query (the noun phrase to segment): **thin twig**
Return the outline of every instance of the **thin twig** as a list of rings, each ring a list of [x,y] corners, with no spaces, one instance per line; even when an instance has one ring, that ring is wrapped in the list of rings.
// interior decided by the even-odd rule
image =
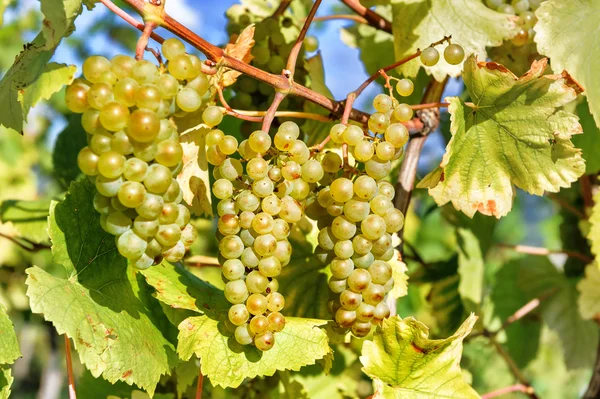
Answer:
[[[157,27],[156,23],[149,22],[145,24],[142,34],[138,40],[136,47],[136,59],[139,60],[143,59],[144,55],[144,52],[148,46],[149,39],[152,34],[153,30]]]
[[[525,392],[530,398],[535,399],[539,399],[535,392],[526,378],[522,373],[510,355],[506,351],[501,344],[496,341],[494,337],[490,337],[490,341],[493,345],[498,353],[504,360],[508,366],[511,372],[520,383],[528,388]]]
[[[18,238],[10,236],[1,232],[0,233],[0,237],[12,241],[16,245],[27,251],[32,252],[37,252],[46,249],[52,248],[48,245],[41,244],[37,244],[23,238]]]
[[[278,107],[286,96],[286,94],[282,92],[276,92],[274,96],[273,100],[269,108],[263,117],[262,128],[263,131],[268,133],[270,129],[273,120],[274,120]]]
[[[512,315],[507,318],[498,330],[493,333],[496,335],[501,331],[505,330],[508,326],[524,317],[531,312],[537,308],[540,304],[542,300],[539,298],[534,298],[516,311]]]
[[[593,196],[592,191],[592,186],[590,176],[585,174],[579,178],[580,187],[582,196],[584,203],[585,208],[590,208],[594,206]]]
[[[330,122],[334,119],[328,116],[314,113],[298,111],[277,111],[274,116],[277,117],[307,119],[325,122]],[[229,109],[222,107],[223,111],[228,114],[239,118],[253,122],[262,122],[263,118],[267,111],[253,111],[234,109]]]
[[[65,333],[64,337],[65,343],[65,350],[67,370],[68,375],[69,395],[69,399],[76,399],[76,394],[72,362],[71,350],[70,341],[69,337]]]
[[[320,16],[313,19],[314,22],[318,22],[334,20],[351,20],[358,23],[367,24],[369,23],[365,18],[358,15],[348,14],[333,14],[335,15]]]
[[[413,105],[409,106],[414,110],[418,110],[434,108],[445,108],[449,106],[450,104],[446,102],[436,102],[434,103],[430,103]]]
[[[387,20],[377,13],[364,6],[360,4],[359,0],[343,0],[341,1],[350,8],[356,13],[366,19],[370,25],[386,32],[391,33],[392,31],[392,26],[391,22]]]
[[[203,384],[204,376],[201,370],[201,367],[199,367],[199,373],[197,386],[196,393],[196,399],[202,399]]]
[[[193,256],[185,259],[185,265],[195,267],[220,267],[219,261],[216,257],[212,257],[206,256],[199,255]]]
[[[524,245],[512,245],[500,243],[499,246],[505,248],[511,249],[517,252],[531,255],[542,256],[546,256],[554,254],[562,254],[566,255],[570,257],[576,258],[586,263],[590,263],[594,260],[592,258],[586,255],[576,251],[561,249],[563,250],[551,250],[546,248],[540,247],[536,247]]]
[[[263,118],[255,116],[245,115],[236,110],[232,109],[225,99],[224,97],[222,88],[218,85],[216,85],[216,90],[218,94],[219,99],[223,107],[222,108],[223,112],[226,114],[242,120],[253,122],[262,122]]]
[[[582,212],[559,196],[553,193],[547,193],[547,197],[556,203],[563,208],[576,216],[581,219],[587,219],[587,216]]]
[[[522,392],[527,394],[533,391],[531,387],[520,384],[516,384],[511,386],[506,387],[481,395],[481,399],[490,399],[506,394],[514,392]]]
[[[272,15],[272,17],[276,18],[283,15],[289,6],[291,2],[291,0],[282,0],[278,7],[274,12]]]
[[[289,73],[289,77],[292,81],[297,63],[297,59],[300,51],[307,32],[320,5],[322,0],[315,0],[315,1],[303,25],[294,45],[291,50],[287,61],[286,68]]]

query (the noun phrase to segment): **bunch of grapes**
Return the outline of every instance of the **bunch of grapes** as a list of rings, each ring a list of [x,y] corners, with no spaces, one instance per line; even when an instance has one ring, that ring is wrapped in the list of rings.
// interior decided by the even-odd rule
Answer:
[[[146,60],[137,60],[125,55],[119,55],[110,60],[100,56],[91,56],[83,63],[83,78],[76,79],[66,90],[66,104],[71,111],[82,114],[81,123],[88,136],[88,145],[80,151],[77,159],[80,170],[94,181],[97,191],[94,200],[94,207],[101,215],[101,224],[104,230],[117,237],[118,252],[131,261],[134,266],[141,269],[147,268],[163,259],[173,262],[179,261],[196,238],[196,231],[190,222],[190,211],[182,203],[182,192],[175,177],[182,168],[182,150],[177,129],[169,117],[196,111],[202,104],[202,95],[208,90],[208,79],[201,71],[201,62],[196,56],[187,54],[183,43],[175,38],[164,41],[162,52],[168,62],[167,67],[159,67]]]
[[[285,327],[285,319],[281,313],[285,303],[284,297],[278,291],[278,276],[291,259],[292,247],[288,239],[291,224],[298,222],[304,215],[305,201],[324,172],[312,168],[309,149],[304,142],[298,139],[300,131],[294,122],[284,122],[272,140],[268,133],[260,130],[254,132],[239,144],[233,136],[227,135],[215,128],[206,134],[207,160],[215,166],[212,192],[220,201],[217,206],[219,216],[218,225],[219,250],[222,264],[222,273],[226,282],[225,296],[232,305],[228,313],[229,319],[236,327],[234,337],[242,345],[252,344],[262,351],[270,350],[275,342],[275,334]],[[215,127],[220,121],[221,115],[217,108],[213,115],[208,107],[204,114],[205,124]],[[237,152],[244,162],[232,157]]]

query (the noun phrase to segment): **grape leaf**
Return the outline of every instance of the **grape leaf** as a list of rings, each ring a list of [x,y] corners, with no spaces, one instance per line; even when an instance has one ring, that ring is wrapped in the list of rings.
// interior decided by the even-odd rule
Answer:
[[[10,389],[13,382],[14,378],[11,373],[11,368],[7,365],[0,365],[0,399],[8,399],[10,395],[11,391]]]
[[[577,284],[577,288],[580,293],[578,300],[578,307],[582,318],[587,320],[597,318],[600,316],[600,267],[594,263],[587,266],[585,270],[585,277]]]
[[[392,290],[388,294],[390,298],[397,299],[401,297],[406,296],[408,292],[408,276],[406,273],[408,269],[405,263],[401,260],[398,252],[397,251],[395,256],[388,262],[392,268],[392,276],[394,280],[394,286]]]
[[[364,341],[360,359],[363,366],[363,370],[369,377],[380,380],[392,388],[394,395],[385,397],[409,398],[479,398],[479,396],[463,379],[459,365],[462,352],[462,342],[471,331],[478,317],[471,314],[454,335],[442,340],[432,340],[428,338],[429,332],[425,325],[412,318],[402,319],[396,316],[383,321],[383,325],[375,334],[372,341]]]
[[[79,151],[87,145],[87,135],[81,124],[81,115],[77,114],[72,114],[69,119],[69,123],[62,132],[58,135],[52,155],[53,165],[53,171],[54,175],[64,188],[68,188],[71,182],[75,180],[81,173],[77,161]]]
[[[47,231],[47,221],[49,213],[49,208],[50,204],[48,200],[21,201],[15,200],[6,200],[0,204],[0,221],[3,223],[11,223],[19,233],[20,237],[24,238],[33,243],[44,243],[49,241],[49,237]]]
[[[588,230],[587,238],[590,244],[591,251],[595,258],[597,263],[600,261],[600,193],[594,194],[594,205],[592,209],[591,214],[588,220],[590,225],[589,232]]]
[[[199,374],[199,366],[197,363],[196,359],[191,359],[185,362],[180,362],[175,369],[176,380],[177,398],[183,398],[186,391],[193,384],[197,378]]]
[[[461,45],[464,49],[467,56],[473,54],[479,56],[482,60],[486,58],[486,47],[501,45],[503,40],[514,36],[517,32],[516,17],[510,15],[497,12],[489,8],[479,0],[392,0],[393,19],[392,26],[394,36],[395,54],[397,61],[413,54],[419,49],[423,49],[451,34],[453,42]],[[418,60],[409,62],[397,68],[407,77],[415,77],[422,66],[427,72],[433,75],[436,80],[441,81],[448,75],[453,76],[458,76],[461,70],[460,65],[451,65],[446,62],[443,55],[434,67],[425,67]],[[441,55],[448,43],[436,47]]]
[[[123,381],[129,384],[135,384],[152,394],[162,374],[167,374],[177,363],[174,346],[162,333],[170,325],[162,313],[157,311],[159,303],[150,296],[151,289],[117,252],[114,238],[103,231],[91,202],[96,188],[87,180],[72,183],[64,202],[52,204],[49,224],[54,262],[64,265],[68,278],[56,277],[35,266],[27,270],[27,292],[33,313],[42,313],[44,318],[53,323],[59,334],[66,334],[72,339],[81,361],[95,377],[101,375],[110,382]]]
[[[418,187],[429,187],[429,193],[440,206],[451,201],[455,208],[472,217],[476,212],[501,218],[511,210],[514,193],[513,184],[531,194],[542,195],[545,191],[556,192],[562,187],[567,187],[585,172],[585,164],[580,151],[574,147],[570,140],[571,135],[582,133],[576,116],[558,108],[575,99],[580,89],[568,74],[556,75],[543,75],[548,60],[535,61],[528,73],[518,78],[500,65],[493,63],[478,62],[473,55],[466,61],[463,76],[465,84],[474,103],[466,103],[458,98],[450,98],[451,130],[452,138],[448,144],[440,166],[423,179]]]
[[[5,364],[12,364],[15,360],[21,356],[17,339],[12,323],[7,314],[5,309],[1,303],[0,306],[0,365]]]
[[[466,311],[479,312],[481,303],[483,296],[484,274],[484,263],[477,236],[470,229],[459,228],[457,231],[458,253],[458,273],[460,276],[458,291]]]
[[[597,174],[600,170],[600,157],[596,156],[600,153],[600,130],[596,125],[593,117],[590,112],[588,103],[585,101],[577,105],[577,114],[583,129],[584,134],[573,136],[572,140],[574,145],[582,150],[582,155],[586,163],[586,174]]]
[[[41,0],[41,10],[45,17],[42,26],[42,32],[46,40],[46,49],[51,50],[55,48],[59,45],[62,38],[69,36],[75,29],[74,22],[77,17],[82,11],[82,0]]]
[[[77,69],[75,65],[69,65],[53,63],[46,64],[39,77],[25,90],[23,95],[18,99],[21,103],[25,117],[27,116],[29,110],[42,99],[49,100],[51,96],[61,90],[63,86],[71,84],[74,80]]]
[[[536,34],[534,39],[538,46],[539,52],[551,58],[552,66],[556,70],[567,70],[584,88],[593,115],[598,126],[600,126],[600,77],[592,66],[600,64],[600,48],[597,43],[597,39],[600,34],[600,27],[597,22],[600,17],[600,2],[593,0],[582,0],[575,2],[556,0],[550,0],[544,2],[536,12],[538,22],[534,27]],[[578,27],[574,31],[573,27]]]
[[[305,62],[305,67],[308,73],[309,80],[307,86],[317,92],[330,98],[333,98],[333,95],[327,86],[325,80],[325,71],[322,57],[320,52],[315,56],[308,58]],[[299,126],[303,132],[311,132],[305,136],[305,142],[310,146],[320,143],[328,135],[331,127],[336,123],[319,121],[307,119]],[[327,116],[329,114],[324,109],[308,101],[304,102],[304,111],[323,115]]]
[[[155,287],[157,299],[173,307],[193,310],[201,315],[185,319],[179,326],[179,335],[178,352],[181,359],[188,360],[195,354],[201,359],[201,372],[210,379],[212,384],[224,387],[238,387],[244,379],[272,375],[278,370],[299,370],[302,366],[313,364],[331,352],[325,331],[318,327],[327,323],[322,320],[287,317],[284,330],[276,334],[276,343],[272,349],[264,353],[252,346],[241,347],[235,340],[231,331],[226,326],[227,312],[229,305],[221,291],[199,279],[182,268],[164,263],[143,272],[149,284]]]
[[[246,63],[250,63],[253,58],[251,51],[255,43],[254,38],[254,25],[249,25],[242,31],[236,40],[236,42],[227,44],[225,48],[225,53],[232,57],[240,60]],[[220,81],[223,88],[233,84],[242,73],[231,69],[227,69],[222,75]]]
[[[183,167],[177,178],[177,180],[183,192],[183,198],[186,203],[191,206],[192,211],[199,216],[203,215],[212,216],[212,199],[210,192],[209,170],[206,155],[205,135],[210,130],[204,125],[200,125],[181,136],[180,140],[183,150]]]

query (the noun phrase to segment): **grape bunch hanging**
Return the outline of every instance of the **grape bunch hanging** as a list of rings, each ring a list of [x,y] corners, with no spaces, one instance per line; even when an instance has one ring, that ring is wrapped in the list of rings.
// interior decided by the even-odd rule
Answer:
[[[182,192],[175,177],[182,168],[182,151],[176,126],[169,118],[174,115],[180,116],[198,110],[202,104],[202,96],[207,92],[209,85],[207,77],[201,72],[201,61],[195,56],[186,53],[183,43],[175,38],[164,41],[162,51],[169,65],[159,67],[147,60],[137,60],[125,55],[119,55],[110,60],[100,56],[92,56],[83,63],[83,75],[66,89],[66,104],[71,111],[82,114],[81,123],[88,136],[88,145],[81,150],[77,159],[79,167],[94,183],[97,190],[94,199],[94,207],[101,214],[100,223],[104,230],[117,237],[117,250],[138,269],[145,269],[165,259],[172,262],[179,261],[194,241],[197,233],[190,222],[190,210],[182,203]]]

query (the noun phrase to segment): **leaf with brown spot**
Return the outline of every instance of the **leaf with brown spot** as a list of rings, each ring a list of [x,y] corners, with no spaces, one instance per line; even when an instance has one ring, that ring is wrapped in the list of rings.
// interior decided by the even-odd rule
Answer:
[[[225,48],[225,53],[232,57],[240,60],[248,64],[253,58],[252,53],[252,49],[255,43],[254,34],[255,29],[254,25],[249,25],[242,31],[234,43],[227,44]],[[233,84],[242,73],[234,70],[229,69],[223,73],[220,80],[222,87],[227,87]]]

